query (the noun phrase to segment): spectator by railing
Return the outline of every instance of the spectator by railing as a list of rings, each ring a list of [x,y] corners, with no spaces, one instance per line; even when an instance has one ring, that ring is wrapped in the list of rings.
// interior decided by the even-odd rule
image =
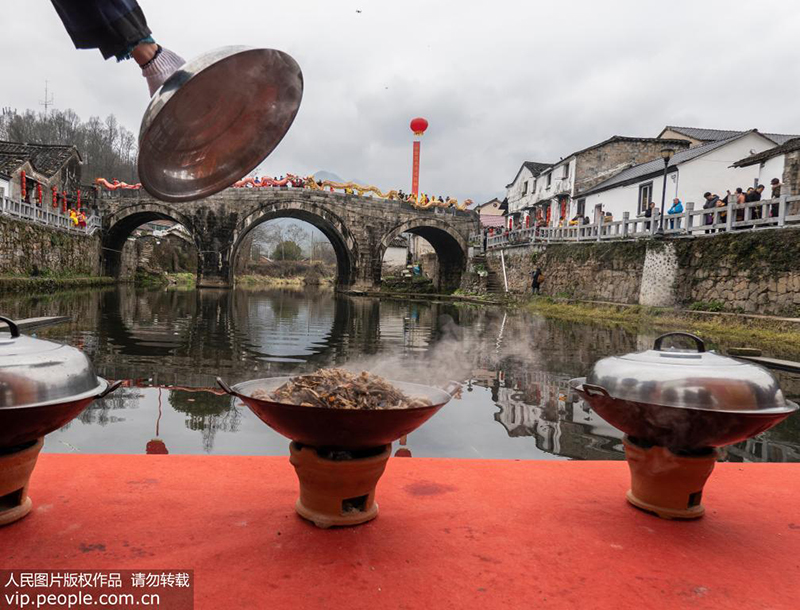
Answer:
[[[693,202],[686,203],[682,214],[665,215],[663,231],[665,236],[674,237],[709,235],[714,233],[768,228],[776,228],[800,224],[800,196],[783,196],[775,199],[735,204],[707,209],[696,209]],[[485,239],[474,239],[475,243],[485,243],[486,249],[543,243],[585,242],[650,237],[658,232],[660,225],[660,212],[656,209],[651,217],[632,217],[626,212],[621,220],[592,224],[561,227],[534,227],[504,232],[496,235],[490,235]]]
[[[0,208],[0,213],[10,217],[60,229],[73,233],[91,235],[102,227],[102,219],[96,215],[88,215],[86,219],[86,225],[83,227],[76,225],[68,215],[63,213],[59,209],[55,209],[48,206],[41,206],[23,201],[3,196],[1,201]]]

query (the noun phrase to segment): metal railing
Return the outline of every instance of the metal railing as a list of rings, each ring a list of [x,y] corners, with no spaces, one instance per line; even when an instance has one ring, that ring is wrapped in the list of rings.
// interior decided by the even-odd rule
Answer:
[[[38,205],[3,196],[0,200],[0,213],[13,218],[59,229],[72,233],[79,234],[91,235],[102,227],[102,219],[96,215],[87,216],[85,227],[76,226],[71,219],[58,208],[54,208],[44,205],[40,207]]]
[[[735,204],[707,209],[696,209],[693,202],[687,203],[683,213],[664,216],[664,236],[676,237],[708,235],[720,232],[774,228],[800,224],[800,196],[783,196],[776,199],[751,202],[739,205]],[[632,239],[650,237],[656,234],[660,225],[660,211],[655,209],[652,217],[639,216],[631,218],[628,212],[623,214],[622,220],[591,224],[560,227],[534,227],[507,231],[499,235],[488,236],[485,241],[487,250],[498,248],[535,244],[602,241]],[[483,239],[474,235],[471,242],[482,245]]]

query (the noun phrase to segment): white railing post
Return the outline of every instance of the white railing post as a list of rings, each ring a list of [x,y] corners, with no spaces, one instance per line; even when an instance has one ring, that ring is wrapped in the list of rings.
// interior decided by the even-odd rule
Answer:
[[[780,197],[779,197],[777,225],[781,227],[785,226],[786,222],[786,218],[788,211],[788,196],[786,187],[784,185],[783,191]]]
[[[725,224],[727,232],[731,232],[733,228],[733,223],[735,218],[736,212],[735,208],[736,204],[730,200],[733,200],[733,195],[729,195],[728,198],[726,220]]]
[[[625,211],[622,216],[623,218],[622,223],[623,221],[622,229],[623,237],[628,237],[629,233],[629,227],[630,213]]]
[[[693,222],[694,218],[693,214],[694,208],[694,202],[687,202],[685,206],[684,216],[685,220],[684,226],[684,230],[687,234],[691,234],[693,226]]]

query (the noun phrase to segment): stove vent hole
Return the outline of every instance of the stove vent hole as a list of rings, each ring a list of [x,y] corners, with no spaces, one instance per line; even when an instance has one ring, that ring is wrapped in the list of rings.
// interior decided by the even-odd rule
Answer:
[[[354,512],[364,512],[366,508],[366,504],[369,496],[368,494],[362,496],[346,499],[342,501],[342,514],[346,514]]]
[[[698,491],[693,493],[689,495],[688,505],[687,508],[691,508],[697,506],[701,504],[702,496],[702,491]]]
[[[0,497],[0,512],[16,508],[22,504],[23,500],[23,493],[24,489],[20,487],[20,489]]]

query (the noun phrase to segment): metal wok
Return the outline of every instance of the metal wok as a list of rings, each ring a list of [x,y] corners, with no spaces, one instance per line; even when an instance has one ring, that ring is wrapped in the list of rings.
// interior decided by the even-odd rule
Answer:
[[[389,381],[397,388],[412,397],[424,397],[433,402],[431,406],[407,409],[390,409],[368,410],[313,407],[279,403],[251,397],[255,390],[273,391],[292,377],[277,377],[249,381],[230,387],[219,377],[216,381],[225,392],[240,399],[266,424],[279,433],[299,443],[317,447],[352,450],[373,448],[388,444],[414,431],[429,419],[452,398],[452,394],[437,388],[417,384]]]
[[[0,320],[8,325],[9,335],[0,335],[0,453],[31,443],[66,424],[79,414],[94,400],[105,396],[119,387],[121,382],[112,385],[96,375],[90,362],[84,353],[73,347],[23,335],[13,320],[0,316]]]
[[[8,407],[0,409],[0,453],[5,449],[14,448],[28,444],[60,428],[75,418],[93,401],[104,397],[118,388],[122,381],[111,384],[104,379],[98,378],[99,383],[96,389],[87,394],[77,396],[71,399],[48,403],[16,407]]]
[[[757,410],[712,410],[687,407],[657,405],[615,398],[603,387],[585,383],[585,377],[569,381],[572,389],[587,402],[597,414],[609,423],[634,438],[675,450],[690,450],[705,447],[720,447],[742,441],[768,430],[781,422],[798,409],[798,404],[787,401],[785,407]]]

